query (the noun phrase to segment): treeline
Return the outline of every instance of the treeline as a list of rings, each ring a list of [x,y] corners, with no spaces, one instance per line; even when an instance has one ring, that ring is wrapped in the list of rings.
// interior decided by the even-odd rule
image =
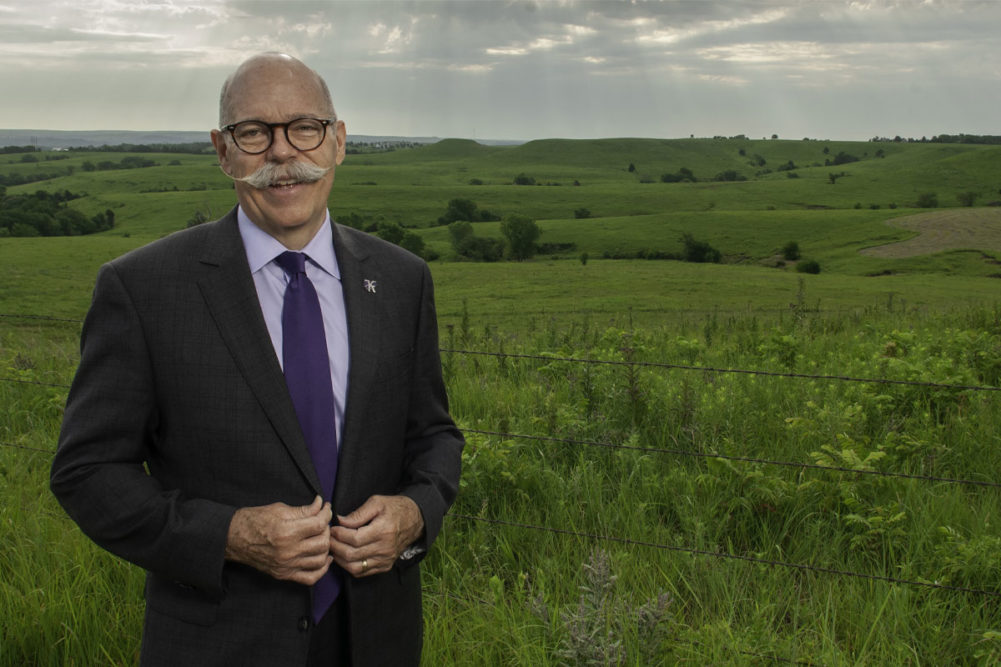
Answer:
[[[143,168],[159,166],[159,164],[153,160],[135,155],[129,155],[122,158],[118,163],[110,160],[104,160],[95,164],[89,160],[84,161],[81,166],[83,170],[88,172],[97,171],[128,169]]]
[[[387,152],[392,152],[401,149],[408,149],[425,145],[420,142],[404,141],[382,141],[370,142],[346,141],[346,154],[357,154]]]
[[[34,171],[22,173],[14,172],[4,174],[0,172],[0,187],[22,185],[30,183],[54,179],[65,176],[71,176],[74,172],[74,166],[68,166],[64,168],[52,171]]]
[[[69,236],[84,235],[112,229],[115,223],[115,214],[110,209],[91,217],[67,206],[66,202],[83,196],[66,190],[53,192],[38,191],[33,194],[6,196],[6,189],[0,185],[0,237]]]
[[[997,135],[982,135],[960,134],[955,135],[943,134],[934,136],[929,139],[926,136],[919,139],[911,138],[904,138],[898,135],[892,138],[876,136],[869,140],[872,142],[915,143],[948,143],[969,144],[992,145],[1001,145],[1001,136]]]
[[[126,143],[111,145],[72,147],[66,149],[73,152],[118,152],[141,153],[169,153],[204,154],[216,152],[210,142],[190,142],[186,143],[169,143],[135,144]]]
[[[32,145],[18,146],[11,145],[9,146],[4,146],[0,147],[0,154],[6,154],[29,153],[34,152],[39,149]]]

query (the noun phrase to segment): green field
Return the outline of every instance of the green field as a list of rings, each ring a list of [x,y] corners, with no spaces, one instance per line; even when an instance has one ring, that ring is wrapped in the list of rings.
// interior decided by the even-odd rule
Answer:
[[[861,250],[912,238],[919,233],[887,222],[914,213],[918,195],[936,192],[944,216],[993,215],[993,207],[959,208],[957,195],[976,191],[978,205],[1001,198],[1001,148],[959,145],[788,141],[623,139],[595,141],[541,141],[513,147],[489,147],[458,140],[388,153],[351,155],[339,171],[330,204],[335,217],[351,214],[414,226],[443,257],[433,262],[444,364],[454,415],[468,438],[461,494],[425,569],[426,665],[728,664],[907,665],[994,664],[1001,660],[1001,530],[1001,421],[1001,305],[998,298],[999,253],[987,233],[962,247],[899,258],[862,255]],[[63,514],[47,490],[48,467],[77,353],[79,326],[100,263],[182,227],[197,209],[219,216],[233,204],[233,191],[210,155],[146,154],[161,166],[115,171],[83,171],[84,161],[121,160],[123,154],[69,153],[66,159],[21,164],[19,155],[0,155],[0,174],[74,168],[73,175],[7,188],[7,194],[63,189],[88,195],[69,204],[88,214],[114,209],[116,229],[87,237],[0,238],[0,549],[0,665],[134,664],[142,618],[142,573],[94,547]],[[456,196],[499,214],[523,213],[539,221],[543,241],[567,248],[524,262],[454,262],[446,231],[433,223]],[[677,253],[686,232],[721,249],[723,264],[616,258],[646,251]],[[702,179],[733,169],[749,178],[738,182],[661,183],[660,176],[685,166]],[[823,268],[819,275],[804,275],[777,260],[789,240]],[[835,167],[823,163],[842,151],[861,160]],[[498,223],[476,223],[477,235],[499,236]],[[520,172],[544,185],[513,186]],[[776,169],[792,159],[798,179]],[[589,208],[592,218],[573,219],[578,208]]]

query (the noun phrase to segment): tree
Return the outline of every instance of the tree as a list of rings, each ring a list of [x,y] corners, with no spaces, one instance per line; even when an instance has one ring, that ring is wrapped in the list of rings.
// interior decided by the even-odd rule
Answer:
[[[808,260],[797,263],[796,268],[797,272],[812,274],[819,274],[821,270],[819,263],[814,260]]]
[[[635,167],[634,163],[630,163],[628,167],[628,172],[632,173],[636,171],[636,167]]]
[[[405,230],[398,224],[394,222],[379,224],[376,234],[379,238],[400,246],[405,234]]]
[[[514,178],[514,185],[535,185],[535,180],[533,177],[529,176],[524,173],[521,173]]]
[[[683,246],[683,259],[688,262],[705,263],[719,263],[721,259],[721,253],[706,242],[698,241],[689,233],[685,233],[682,238]]]
[[[486,209],[478,210],[477,204],[469,199],[458,198],[449,200],[445,214],[438,218],[439,225],[448,225],[456,221],[467,221],[471,222],[484,221],[493,221],[500,220],[500,217],[495,215]]]
[[[469,221],[457,221],[448,225],[448,230],[453,248],[457,253],[462,254],[461,249],[465,240],[473,237],[474,233],[472,225]]]
[[[917,201],[917,206],[921,208],[934,208],[938,207],[937,193],[924,193],[919,195]]]
[[[205,223],[209,220],[208,216],[202,211],[200,209],[196,209],[196,210],[192,217],[188,219],[186,226],[189,228]]]
[[[977,192],[969,191],[958,193],[957,198],[961,206],[972,207],[974,203],[978,196]]]
[[[578,208],[580,209],[575,209],[574,214],[575,219],[585,219],[591,217],[591,212],[586,208]]]
[[[448,201],[446,212],[438,220],[439,224],[446,225],[456,221],[473,221],[478,219],[477,208],[477,204],[470,199],[458,198]]]
[[[541,231],[535,221],[524,215],[511,215],[501,223],[501,231],[508,243],[508,253],[511,258],[520,261],[532,257],[536,250],[535,243],[541,235]]]
[[[783,246],[782,251],[783,258],[790,261],[794,261],[800,258],[800,250],[797,242],[793,241],[790,241]]]

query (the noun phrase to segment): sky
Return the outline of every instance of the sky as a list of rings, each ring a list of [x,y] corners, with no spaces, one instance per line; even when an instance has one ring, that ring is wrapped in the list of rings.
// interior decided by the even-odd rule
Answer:
[[[1001,49],[997,41],[1001,12],[1000,0],[615,0],[313,1],[209,0],[0,0],[0,128],[64,130],[209,130],[218,122],[218,91],[225,77],[247,56],[264,51],[283,51],[301,59],[325,77],[350,134],[523,140],[554,138],[733,136],[865,140],[875,136],[929,137],[939,134],[1001,134]]]

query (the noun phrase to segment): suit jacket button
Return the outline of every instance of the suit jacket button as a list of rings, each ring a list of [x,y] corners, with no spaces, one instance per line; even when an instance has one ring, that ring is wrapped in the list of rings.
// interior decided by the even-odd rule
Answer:
[[[301,616],[298,621],[298,627],[299,631],[304,632],[308,631],[310,627],[310,620],[308,616]]]

